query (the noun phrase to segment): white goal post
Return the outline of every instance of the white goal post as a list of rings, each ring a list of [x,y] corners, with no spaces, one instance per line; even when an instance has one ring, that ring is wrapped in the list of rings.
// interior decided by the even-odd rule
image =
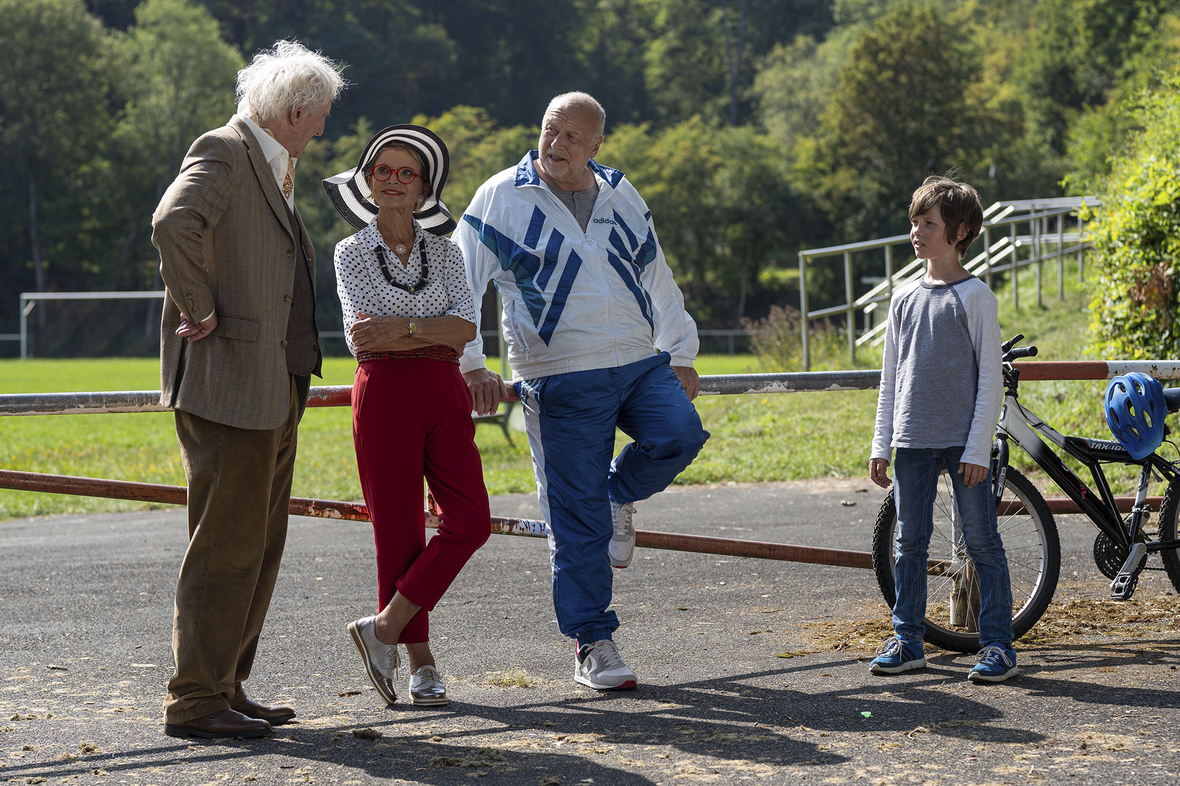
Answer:
[[[29,356],[28,345],[28,318],[39,301],[63,300],[139,299],[163,299],[164,290],[154,290],[152,291],[117,291],[95,292],[20,292],[20,355],[22,360],[27,360]]]
[[[96,300],[162,299],[165,293],[164,289],[145,291],[52,292],[20,292],[20,334],[0,334],[0,340],[20,340],[20,356],[23,361],[29,358],[29,332],[28,319],[39,301]],[[507,376],[507,365],[504,338],[499,330],[482,332],[485,338],[496,337],[499,343],[502,376]],[[321,330],[318,335],[322,338],[344,339],[344,331],[327,331]],[[497,305],[500,306],[499,295],[497,291]]]
[[[25,292],[20,294],[20,334],[0,334],[0,340],[11,340],[19,338],[21,360],[27,360],[29,356],[29,341],[28,318],[39,301],[66,300],[100,300],[153,299],[162,300],[165,290],[150,290],[148,291],[108,291],[86,292]],[[344,331],[319,331],[320,338],[344,338]]]

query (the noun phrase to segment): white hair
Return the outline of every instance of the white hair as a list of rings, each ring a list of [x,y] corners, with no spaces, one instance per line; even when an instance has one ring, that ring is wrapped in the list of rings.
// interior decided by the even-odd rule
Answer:
[[[587,112],[595,117],[597,128],[597,136],[602,137],[604,132],[606,116],[604,108],[594,97],[585,92],[575,91],[558,95],[551,100],[546,110],[546,115],[555,108],[562,107],[568,107]]]
[[[347,84],[341,74],[344,66],[334,62],[319,52],[312,52],[297,41],[279,40],[272,49],[259,51],[250,64],[239,71],[237,77],[238,113],[263,122],[274,122],[287,115],[291,110],[301,108],[318,108],[338,98]]]

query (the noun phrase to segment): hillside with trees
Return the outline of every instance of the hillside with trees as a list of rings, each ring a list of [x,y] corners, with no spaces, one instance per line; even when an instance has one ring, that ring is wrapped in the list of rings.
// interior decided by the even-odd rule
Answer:
[[[338,321],[330,249],[349,229],[330,206],[318,181],[352,166],[371,131],[395,122],[423,122],[442,134],[452,149],[452,174],[443,198],[457,215],[482,181],[535,146],[539,119],[550,96],[583,89],[600,98],[608,113],[607,138],[597,160],[625,171],[644,195],[691,311],[703,326],[729,328],[795,301],[797,250],[904,231],[907,196],[928,172],[956,171],[990,201],[1094,193],[1134,174],[1119,162],[1139,154],[1141,129],[1167,111],[1140,111],[1145,95],[1168,95],[1180,56],[1180,17],[1172,0],[35,0],[0,0],[0,207],[8,219],[0,256],[0,332],[15,332],[21,291],[148,290],[160,288],[149,217],[193,138],[232,115],[235,71],[258,49],[291,37],[349,65],[344,75],[353,83],[299,165],[296,198],[319,251],[321,325]],[[75,347],[83,352],[151,352],[155,342],[151,314],[139,316],[138,340]],[[128,332],[125,326],[95,328],[91,334]],[[811,304],[823,306],[822,279]]]

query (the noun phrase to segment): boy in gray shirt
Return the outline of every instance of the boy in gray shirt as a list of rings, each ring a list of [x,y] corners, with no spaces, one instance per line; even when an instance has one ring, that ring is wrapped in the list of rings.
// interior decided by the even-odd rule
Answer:
[[[923,641],[927,594],[927,558],[933,523],[934,499],[941,471],[949,472],[969,558],[975,562],[980,597],[978,662],[967,675],[973,682],[1002,682],[1018,673],[1011,621],[1012,603],[1007,560],[998,530],[990,469],[991,446],[1003,396],[1000,339],[996,297],[985,284],[967,271],[960,260],[982,227],[982,207],[973,187],[933,175],[914,193],[909,210],[912,243],[917,257],[928,261],[924,278],[896,295],[890,305],[870,469],[871,480],[887,489],[891,448],[895,450],[897,530],[894,573],[896,596],[892,619],[895,635],[883,643],[870,667],[874,674],[894,674],[925,667]]]

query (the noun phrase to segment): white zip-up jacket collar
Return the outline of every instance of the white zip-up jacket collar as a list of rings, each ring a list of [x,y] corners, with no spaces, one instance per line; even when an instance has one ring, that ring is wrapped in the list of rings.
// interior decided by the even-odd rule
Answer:
[[[515,166],[493,176],[479,188],[452,238],[462,249],[473,291],[481,296],[490,280],[497,287],[503,302],[502,327],[509,342],[509,357],[515,381],[578,371],[627,365],[662,351],[670,353],[672,365],[692,366],[699,347],[696,325],[685,309],[683,299],[660,247],[647,206],[622,172],[589,161],[600,190],[586,231],[539,177],[533,163],[539,154],[533,149]],[[466,347],[459,367],[463,373],[485,366],[482,338],[480,334]]]

